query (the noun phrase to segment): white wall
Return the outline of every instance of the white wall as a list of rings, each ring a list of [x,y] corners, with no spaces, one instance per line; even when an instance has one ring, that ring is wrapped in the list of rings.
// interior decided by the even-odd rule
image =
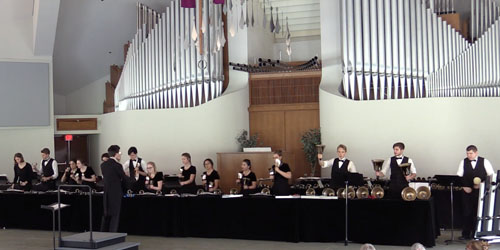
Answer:
[[[347,99],[340,95],[338,88],[341,82],[341,66],[340,27],[338,19],[339,13],[338,0],[321,0],[321,7],[323,72],[320,88],[320,123],[322,134],[322,142],[327,145],[325,157],[334,157],[337,145],[341,143],[348,146],[348,157],[355,162],[358,170],[366,176],[374,177],[371,159],[380,158],[384,159],[393,155],[392,144],[398,141],[403,141],[406,145],[405,154],[413,159],[417,168],[417,175],[424,177],[432,176],[436,174],[456,174],[459,161],[465,157],[465,147],[471,144],[478,146],[480,154],[491,161],[495,169],[500,169],[500,155],[496,153],[500,147],[500,142],[496,138],[500,137],[498,126],[500,122],[500,115],[497,110],[500,105],[500,98],[435,98],[375,101],[355,101]],[[322,169],[322,176],[330,175],[330,169]]]
[[[66,96],[56,94],[55,92],[54,95],[54,115],[65,115],[66,113]]]
[[[291,48],[292,48],[291,61],[307,61],[317,55],[321,60],[321,40],[319,37],[316,39],[293,39],[292,37]],[[286,49],[286,43],[274,43],[274,58],[279,59],[279,54],[281,50],[281,52],[283,61],[288,62],[289,58]]]
[[[145,110],[124,111],[101,115],[101,134],[90,136],[91,154],[91,165],[99,166],[99,156],[105,152],[110,145],[117,144],[121,147],[123,162],[128,159],[127,151],[130,146],[136,146],[139,151],[138,155],[149,161],[155,161],[159,170],[167,174],[177,174],[181,165],[180,156],[183,152],[191,152],[193,165],[197,166],[198,171],[203,170],[202,161],[206,158],[210,158],[216,161],[216,152],[236,152],[238,148],[236,137],[241,130],[248,129],[248,87],[224,96],[197,107],[184,109]],[[101,170],[96,167],[96,172]]]
[[[103,114],[103,103],[105,99],[105,83],[109,80],[110,76],[108,75],[95,81],[95,82],[88,84],[81,88],[66,95],[66,114],[70,115],[93,114]]]

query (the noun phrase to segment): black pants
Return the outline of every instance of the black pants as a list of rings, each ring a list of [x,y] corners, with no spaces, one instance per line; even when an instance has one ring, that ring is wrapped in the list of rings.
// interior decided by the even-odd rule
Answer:
[[[100,231],[103,232],[116,232],[118,231],[119,221],[120,216],[118,215],[114,215],[112,216],[103,216],[101,222],[101,227]]]
[[[477,220],[477,212],[478,206],[479,190],[473,188],[471,193],[467,193],[463,192],[462,204],[463,210],[463,225],[462,236],[466,238],[472,238],[476,228]]]

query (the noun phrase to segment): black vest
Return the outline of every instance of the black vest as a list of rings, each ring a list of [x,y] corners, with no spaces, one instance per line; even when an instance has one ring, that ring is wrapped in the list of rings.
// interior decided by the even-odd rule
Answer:
[[[480,157],[478,157],[475,168],[473,170],[472,166],[471,161],[467,158],[464,159],[464,163],[463,165],[464,169],[463,176],[463,185],[461,186],[468,187],[473,187],[474,184],[473,181],[474,178],[477,177],[481,178],[481,181],[484,181],[486,179],[487,173],[484,166],[484,158]]]
[[[135,167],[133,163],[133,160],[130,159],[129,162],[129,169],[130,177],[133,177],[135,172]],[[137,158],[137,162],[140,164],[139,169],[141,171],[143,171],[142,164],[142,158]]]
[[[54,160],[51,157],[49,160],[45,161],[46,160],[42,161],[42,172],[42,173],[44,177],[49,177],[54,175],[54,171],[52,167],[53,163]],[[44,161],[45,163],[45,165],[43,165]]]
[[[344,174],[348,173],[348,166],[350,161],[347,159],[344,161],[340,168],[338,166],[340,160],[338,159],[340,158],[336,158],[333,163],[331,171],[331,176],[333,179],[335,175],[340,174]]]
[[[399,189],[401,189],[408,186],[408,182],[405,177],[401,168],[397,162],[397,160],[395,156],[391,158],[390,167],[391,171],[390,182],[390,186],[395,187]],[[406,163],[408,163],[409,159],[408,157],[404,156],[402,160],[401,164]]]

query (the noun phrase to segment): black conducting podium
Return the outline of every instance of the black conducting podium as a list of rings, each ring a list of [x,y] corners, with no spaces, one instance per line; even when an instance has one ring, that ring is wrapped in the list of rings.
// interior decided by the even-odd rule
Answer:
[[[455,175],[435,175],[436,181],[437,179],[437,184],[444,186],[449,186],[450,188],[450,198],[451,220],[451,237],[450,239],[445,241],[447,243],[445,244],[450,244],[458,240],[455,240],[454,235],[454,200],[453,191],[455,186],[461,186],[462,184],[462,177]],[[457,241],[460,242],[462,241]]]

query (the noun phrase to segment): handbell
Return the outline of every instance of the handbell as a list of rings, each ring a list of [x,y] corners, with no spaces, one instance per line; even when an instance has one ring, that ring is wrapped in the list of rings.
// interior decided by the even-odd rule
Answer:
[[[321,144],[317,145],[316,146],[317,154],[323,154],[324,150],[326,146]]]
[[[382,199],[384,197],[385,193],[384,189],[379,185],[376,185],[371,191],[371,196],[372,196],[377,199]]]
[[[482,182],[480,177],[476,177],[473,179],[473,183],[476,185],[478,185]]]
[[[230,194],[233,195],[234,195],[238,194],[238,190],[235,188],[231,188],[230,190]]]
[[[368,198],[369,194],[369,191],[367,187],[359,187],[356,191],[356,197],[359,199],[364,199]]]
[[[335,196],[335,193],[333,189],[329,188],[324,188],[322,192],[322,195],[325,196]]]
[[[198,189],[197,191],[197,195],[200,195],[204,193],[204,190],[202,189]]]
[[[402,171],[404,176],[408,176],[411,175],[411,163],[403,163],[398,166],[400,167]]]
[[[373,165],[374,171],[379,172],[383,169],[382,168],[384,161],[383,159],[372,159],[372,163]]]
[[[427,200],[431,197],[431,193],[430,189],[426,186],[421,186],[416,189],[417,197],[417,198],[421,200]]]
[[[219,189],[216,189],[212,192],[216,195],[221,195],[222,193],[223,192]]]
[[[316,193],[314,189],[312,188],[308,188],[306,191],[306,196],[315,196]]]
[[[350,187],[349,186],[347,190],[347,194],[346,196],[345,188],[339,188],[337,191],[337,196],[340,198],[345,199],[347,197],[348,199],[352,199],[356,197],[356,194],[354,188]]]
[[[406,201],[414,201],[417,197],[417,193],[414,188],[408,187],[406,187],[402,190],[401,195],[402,199]]]
[[[178,193],[176,189],[172,189],[170,192],[170,194],[178,194]]]
[[[264,195],[270,195],[271,193],[269,188],[266,187],[262,189],[260,193]]]

